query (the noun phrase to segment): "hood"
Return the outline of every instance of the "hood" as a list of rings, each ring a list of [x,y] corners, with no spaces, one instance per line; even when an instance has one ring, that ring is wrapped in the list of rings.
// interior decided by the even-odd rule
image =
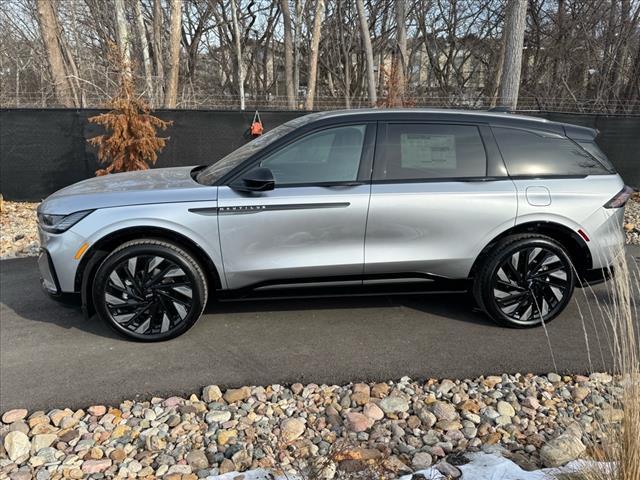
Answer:
[[[192,178],[191,173],[194,167],[174,167],[113,174],[93,178],[79,182],[55,192],[42,202],[39,210],[45,213],[56,214],[68,214],[81,210],[156,203],[167,203],[197,201],[208,201],[217,199],[217,188],[199,184]]]

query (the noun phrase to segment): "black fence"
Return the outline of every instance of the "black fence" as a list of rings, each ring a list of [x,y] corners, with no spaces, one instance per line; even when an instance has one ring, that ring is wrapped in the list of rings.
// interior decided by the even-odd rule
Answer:
[[[86,119],[100,112],[99,110],[36,109],[2,109],[0,113],[0,192],[9,200],[38,201],[60,188],[93,176],[99,167],[95,150],[86,140],[100,133],[103,128],[89,123]],[[158,117],[175,122],[165,133],[171,138],[164,151],[160,154],[156,167],[186,166],[213,163],[249,140],[248,130],[254,112],[188,110],[157,111]],[[640,187],[640,116],[608,116],[553,113],[535,114],[553,120],[589,126],[600,130],[599,143],[629,185]],[[300,112],[271,111],[261,113],[262,122],[267,130],[304,113]]]

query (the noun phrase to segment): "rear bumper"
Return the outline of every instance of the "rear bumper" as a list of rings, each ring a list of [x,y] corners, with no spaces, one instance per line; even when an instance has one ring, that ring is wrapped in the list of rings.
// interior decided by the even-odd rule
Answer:
[[[607,281],[613,277],[615,273],[612,267],[607,267],[605,268],[601,268],[591,269],[586,271],[580,275],[580,280],[576,286],[579,288],[584,287],[596,285],[603,283]]]

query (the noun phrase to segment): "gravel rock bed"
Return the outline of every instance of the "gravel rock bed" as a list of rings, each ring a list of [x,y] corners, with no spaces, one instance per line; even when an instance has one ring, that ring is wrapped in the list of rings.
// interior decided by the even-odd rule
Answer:
[[[0,259],[38,255],[39,242],[37,231],[37,226],[36,209],[39,203],[13,202],[4,201],[0,215]]]
[[[581,456],[589,456],[591,447],[599,440],[600,425],[620,421],[623,413],[615,407],[620,391],[619,384],[607,373],[595,373],[590,376],[562,376],[552,373],[544,376],[520,375],[487,376],[471,380],[429,380],[420,383],[406,377],[397,382],[348,384],[344,386],[306,385],[247,387],[222,391],[216,385],[206,386],[199,395],[122,402],[118,407],[96,405],[76,411],[63,407],[46,412],[15,409],[3,413],[0,428],[0,479],[119,478],[158,478],[188,480],[262,468],[277,474],[295,472],[307,478],[352,478],[375,472],[373,478],[392,478],[432,466],[455,479],[464,453],[482,450],[501,454],[527,470],[543,466],[557,466]]]
[[[2,213],[0,215],[0,259],[20,257],[37,255],[39,246],[36,221],[36,213],[37,203],[13,202],[5,201]],[[628,244],[640,245],[640,193],[636,193],[631,201],[629,201],[625,209],[624,227]]]

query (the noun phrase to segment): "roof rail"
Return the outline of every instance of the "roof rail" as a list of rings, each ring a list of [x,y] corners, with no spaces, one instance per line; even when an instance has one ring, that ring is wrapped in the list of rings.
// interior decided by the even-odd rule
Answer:
[[[489,109],[488,108],[488,112],[496,112],[509,113],[513,113],[513,112],[509,107],[505,106],[496,106]]]

